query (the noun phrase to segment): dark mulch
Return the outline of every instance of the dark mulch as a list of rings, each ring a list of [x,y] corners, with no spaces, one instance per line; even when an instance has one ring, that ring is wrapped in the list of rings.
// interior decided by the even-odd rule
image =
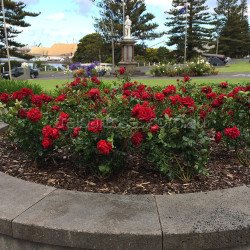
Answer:
[[[12,143],[2,136],[0,136],[0,171],[13,176],[29,181],[64,189],[93,192],[127,194],[164,194],[185,193],[223,189],[238,186],[245,184],[250,185],[250,180],[249,175],[250,171],[249,167],[243,166],[237,161],[233,152],[222,151],[215,147],[210,158],[210,162],[207,167],[209,172],[209,176],[198,176],[194,178],[189,182],[185,182],[178,180],[170,181],[165,177],[160,174],[153,168],[143,163],[139,158],[134,156],[129,157],[126,168],[121,172],[108,178],[102,178],[83,168],[79,168],[73,167],[74,162],[65,156],[58,161],[50,164],[42,169],[37,167],[36,163],[32,162],[27,156]]]

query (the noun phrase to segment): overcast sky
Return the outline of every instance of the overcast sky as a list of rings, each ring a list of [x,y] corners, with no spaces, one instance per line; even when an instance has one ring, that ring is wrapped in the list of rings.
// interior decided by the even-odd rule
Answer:
[[[84,36],[90,33],[94,32],[93,23],[93,16],[98,16],[98,9],[92,4],[90,0],[21,0],[27,4],[26,10],[42,13],[37,17],[27,18],[27,22],[31,24],[31,26],[27,28],[18,36],[18,40],[25,44],[32,46],[39,44],[43,46],[50,46],[55,43],[68,43],[77,42]],[[166,14],[163,12],[170,10],[172,0],[144,0],[147,6],[147,10],[156,15],[154,21],[159,24],[159,30],[164,30],[166,29],[164,25]],[[165,41],[168,37],[164,37],[147,43],[149,46],[153,46],[158,43]],[[217,0],[207,0],[207,4],[209,8],[213,8]],[[248,0],[248,10],[250,10],[250,0]],[[157,47],[165,44],[163,43],[157,45]]]

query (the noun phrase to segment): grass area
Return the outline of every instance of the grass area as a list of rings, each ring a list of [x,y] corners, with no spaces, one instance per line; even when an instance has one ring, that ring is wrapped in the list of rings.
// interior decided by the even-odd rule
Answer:
[[[219,83],[223,81],[228,81],[228,83],[232,84],[236,84],[245,82],[250,83],[250,79],[242,78],[227,78],[229,79],[223,78],[204,78],[197,77],[192,80],[198,84],[206,84]],[[39,85],[44,89],[48,91],[50,91],[56,88],[56,85],[60,86],[68,81],[67,79],[31,79],[30,78],[29,83],[35,83]],[[132,81],[136,81],[150,86],[155,86],[160,85],[164,86],[166,85],[175,84],[177,78],[170,78],[172,79],[166,78],[133,78]],[[103,81],[107,83],[111,83],[115,80],[113,79],[104,78]],[[69,83],[70,82],[74,80],[73,79],[69,79]]]
[[[249,72],[250,74],[250,63],[248,62],[242,62],[240,63],[230,64],[227,66],[218,68],[218,69],[220,73],[225,73],[229,72],[233,73],[233,72],[237,73],[244,72]]]

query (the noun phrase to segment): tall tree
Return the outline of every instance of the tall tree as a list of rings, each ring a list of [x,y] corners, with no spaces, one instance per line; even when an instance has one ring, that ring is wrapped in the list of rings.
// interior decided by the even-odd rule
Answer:
[[[6,21],[7,25],[7,30],[8,42],[10,49],[10,54],[13,56],[18,56],[22,57],[22,54],[18,53],[17,49],[26,46],[23,44],[15,41],[14,39],[22,32],[18,27],[27,27],[31,25],[25,21],[25,18],[29,16],[30,17],[35,17],[39,15],[41,13],[37,13],[29,12],[25,10],[26,4],[20,1],[6,0],[4,0],[5,14]],[[2,45],[0,51],[0,56],[2,57],[6,57],[6,53],[4,27],[2,8],[2,6],[1,5],[0,12],[0,42]]]
[[[211,39],[212,31],[212,22],[210,13],[208,11],[208,7],[206,4],[206,0],[188,0],[189,6],[186,14],[180,14],[178,7],[182,5],[183,7],[187,0],[173,0],[172,5],[172,9],[167,12],[168,16],[165,25],[166,26],[171,28],[167,32],[170,36],[167,45],[171,46],[176,45],[176,53],[182,58],[184,51],[185,38],[186,16],[187,14],[187,58],[190,59],[197,55],[198,51],[202,51],[206,50],[206,46]]]
[[[96,33],[92,33],[85,36],[80,40],[76,51],[74,55],[73,60],[75,62],[89,63],[95,61],[104,61],[108,55],[104,52],[106,51],[106,46],[104,41],[100,34]]]
[[[95,27],[98,32],[106,39],[104,40],[110,41],[112,35],[116,40],[120,39],[123,35],[123,14],[121,1],[115,0],[92,0],[100,9],[100,18],[95,18]],[[128,14],[132,22],[132,26],[131,35],[137,39],[141,40],[141,41],[154,39],[163,35],[163,34],[155,31],[158,26],[156,23],[152,22],[155,17],[154,15],[146,11],[146,6],[144,0],[125,0],[125,16]]]
[[[239,4],[237,0],[217,0],[217,7],[215,8],[215,12],[218,17],[220,23],[219,36],[219,53],[224,54],[231,57],[241,57],[249,54],[250,48],[250,33],[247,12],[247,1],[241,0]]]

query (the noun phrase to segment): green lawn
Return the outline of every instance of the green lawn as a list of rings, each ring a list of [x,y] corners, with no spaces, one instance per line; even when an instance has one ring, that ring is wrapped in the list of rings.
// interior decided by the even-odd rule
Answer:
[[[250,74],[250,63],[248,62],[243,62],[241,63],[230,64],[227,66],[218,68],[219,72],[223,73],[232,72],[230,73],[234,72],[236,73],[245,72],[249,72]]]
[[[210,78],[202,78],[198,77],[200,78],[195,78],[192,80],[198,84],[204,84],[219,83],[223,81],[228,81],[228,83],[235,84],[245,82],[250,83],[250,79],[242,78],[227,78],[229,79],[223,78],[214,79]],[[31,79],[30,78],[29,83],[35,83],[39,85],[44,89],[49,91],[55,89],[56,85],[60,86],[68,81],[64,79]],[[162,85],[163,86],[171,84],[175,84],[177,78],[166,79],[162,78],[134,78],[133,81],[135,80],[141,83],[142,83],[146,84],[150,86]],[[114,79],[110,79],[104,78],[103,81],[107,83],[111,83],[115,80]],[[69,82],[73,81],[73,79],[70,79]]]

